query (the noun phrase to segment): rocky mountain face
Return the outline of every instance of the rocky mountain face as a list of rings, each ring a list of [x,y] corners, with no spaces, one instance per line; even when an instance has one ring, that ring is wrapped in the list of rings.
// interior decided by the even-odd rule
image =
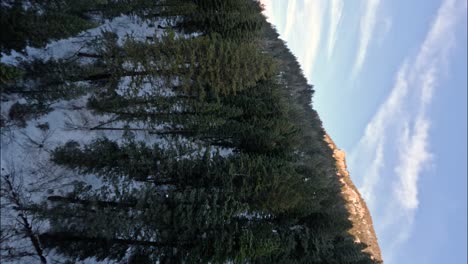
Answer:
[[[338,149],[333,141],[327,133],[324,139],[332,150],[333,152],[333,156],[336,160],[337,174],[341,183],[342,183],[341,192],[345,200],[347,209],[350,215],[349,218],[353,225],[349,233],[355,237],[355,241],[367,244],[368,246],[364,251],[368,252],[375,260],[383,262],[380,249],[374,229],[371,216],[366,204],[355,185],[353,184],[346,166],[345,153],[343,150]]]

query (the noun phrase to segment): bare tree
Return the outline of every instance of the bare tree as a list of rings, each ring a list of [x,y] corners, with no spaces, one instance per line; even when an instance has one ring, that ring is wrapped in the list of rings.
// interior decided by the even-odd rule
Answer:
[[[24,210],[30,202],[24,194],[22,181],[22,177],[18,175],[16,171],[7,171],[2,167],[0,195],[1,199],[2,221],[0,240],[0,245],[1,256],[3,260],[18,260],[24,257],[38,257],[41,263],[46,264],[47,262],[42,246],[35,230],[33,227],[35,219]],[[28,245],[20,241],[26,238],[32,244]]]

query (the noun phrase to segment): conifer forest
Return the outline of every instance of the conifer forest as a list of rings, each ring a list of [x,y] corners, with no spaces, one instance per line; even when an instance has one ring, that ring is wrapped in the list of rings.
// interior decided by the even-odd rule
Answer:
[[[8,263],[273,263],[380,263],[364,251],[367,245],[358,241],[348,232],[352,225],[342,196],[332,151],[324,140],[325,132],[313,104],[314,87],[307,83],[297,60],[264,17],[261,3],[251,0],[1,0],[0,64],[2,161],[1,182],[1,263]]]

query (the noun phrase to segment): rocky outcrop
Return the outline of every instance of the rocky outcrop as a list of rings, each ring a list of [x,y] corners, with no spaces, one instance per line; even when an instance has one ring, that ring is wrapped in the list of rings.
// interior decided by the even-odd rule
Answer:
[[[337,174],[341,183],[342,183],[341,192],[345,200],[347,209],[350,215],[349,218],[353,225],[349,232],[354,237],[356,242],[361,242],[367,244],[368,246],[364,251],[369,253],[373,259],[383,262],[380,250],[370,214],[366,204],[364,200],[350,178],[349,173],[347,169],[345,157],[345,152],[337,148],[335,144],[330,137],[326,134],[324,139],[332,150],[333,152],[333,156],[336,160]]]

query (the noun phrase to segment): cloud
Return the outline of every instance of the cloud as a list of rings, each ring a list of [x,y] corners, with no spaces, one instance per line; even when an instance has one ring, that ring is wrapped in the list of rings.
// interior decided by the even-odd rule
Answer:
[[[362,164],[370,164],[369,166],[358,170],[362,173],[363,181],[360,190],[365,200],[367,200],[371,208],[375,198],[374,194],[376,187],[379,182],[380,172],[384,164],[384,145],[387,139],[386,133],[389,129],[402,115],[403,102],[408,93],[408,66],[405,62],[400,69],[396,77],[395,84],[388,98],[379,108],[377,112],[366,127],[365,132],[358,145],[351,154],[350,158],[350,162],[354,168],[357,163]],[[366,158],[364,162],[361,158]]]
[[[327,11],[327,0],[303,0],[299,1],[295,0],[289,0],[287,4],[284,29],[281,33],[281,38],[287,42],[288,46],[297,57],[300,64],[304,72],[305,76],[309,78],[319,50],[321,42],[322,29],[324,13]]]
[[[307,27],[306,27],[308,36],[305,41],[307,45],[304,50],[306,50],[305,55],[300,57],[300,63],[303,67],[306,77],[310,77],[315,61],[320,44],[322,29],[324,10],[324,2],[321,0],[305,0],[304,5],[305,15],[306,23]],[[301,61],[301,57],[305,58]]]
[[[284,38],[286,39],[288,38],[290,33],[297,18],[296,6],[297,2],[296,0],[292,0],[288,1],[286,18],[286,22],[285,29],[283,33]]]
[[[371,210],[384,212],[380,215],[375,215],[378,219],[376,227],[378,234],[386,237],[388,242],[382,246],[384,258],[391,256],[392,252],[409,238],[415,212],[419,206],[418,193],[418,183],[423,171],[433,162],[433,155],[430,151],[430,133],[431,121],[428,111],[440,78],[447,69],[450,52],[455,44],[455,32],[457,24],[466,14],[466,4],[464,0],[444,0],[430,28],[415,57],[406,59],[398,72],[394,85],[389,96],[382,104],[367,126],[364,134],[356,147],[352,152],[350,157],[352,173],[362,174],[363,178],[360,188],[364,198],[368,200]],[[388,193],[377,192],[388,186],[393,189]],[[359,163],[370,164],[369,166],[359,168]]]
[[[381,0],[367,0],[365,9],[365,13],[360,22],[360,33],[359,44],[356,58],[352,73],[352,76],[356,76],[360,71],[366,57],[369,44],[371,40],[374,30],[377,18],[377,11]]]
[[[375,201],[374,187],[378,182],[379,178],[377,177],[380,171],[384,166],[383,140],[380,138],[375,151],[372,153],[375,158],[371,162],[367,171],[367,177],[364,179],[366,180],[360,190],[361,194],[368,202],[368,206],[372,207],[375,205],[371,202]]]
[[[399,159],[399,163],[396,168],[396,172],[398,176],[398,182],[395,188],[396,195],[402,207],[406,209],[416,209],[418,206],[417,191],[417,182],[423,168],[432,159],[428,149],[430,121],[427,110],[431,103],[438,79],[443,71],[442,66],[446,65],[449,53],[455,42],[455,27],[458,21],[464,13],[462,0],[446,0],[440,8],[433,24],[420,49],[415,61],[411,77],[418,90],[419,105],[411,128],[406,128],[403,134],[403,145],[400,150]]]
[[[329,9],[330,25],[328,37],[328,45],[327,52],[328,58],[329,60],[332,56],[334,48],[337,38],[336,33],[337,35],[338,28],[340,24],[343,10],[343,6],[344,4],[343,0],[331,0],[331,4]]]
[[[418,191],[417,182],[424,165],[429,161],[432,154],[429,153],[428,148],[430,121],[426,118],[420,115],[414,123],[414,131],[410,133],[410,130],[407,126],[403,135],[403,144],[401,147],[399,165],[394,169],[399,179],[397,184],[393,189],[398,200],[402,208],[408,210],[413,210],[418,208],[419,203],[417,195]]]

